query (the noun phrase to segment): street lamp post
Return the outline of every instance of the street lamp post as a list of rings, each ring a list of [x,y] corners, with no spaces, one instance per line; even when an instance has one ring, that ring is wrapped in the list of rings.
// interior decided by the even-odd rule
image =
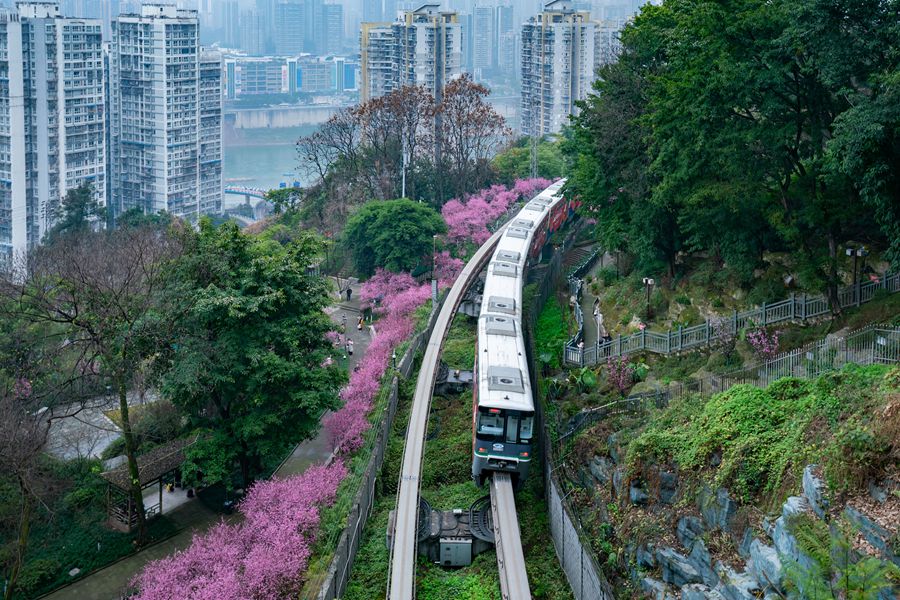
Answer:
[[[393,350],[391,355],[393,368],[396,372],[397,368],[397,357],[396,350]]]
[[[865,258],[869,253],[863,245],[857,248],[847,248],[845,251],[845,255],[853,257],[853,276],[852,280],[854,303],[857,307],[861,304],[860,291],[860,277],[861,273],[858,272],[858,260],[860,257]]]
[[[643,282],[646,288],[646,309],[647,319],[651,318],[652,314],[651,315],[650,295],[651,287],[655,284],[655,280],[652,278],[644,277]]]
[[[410,158],[408,150],[404,148],[402,156],[402,188],[401,197],[406,199],[406,174],[409,163]]]

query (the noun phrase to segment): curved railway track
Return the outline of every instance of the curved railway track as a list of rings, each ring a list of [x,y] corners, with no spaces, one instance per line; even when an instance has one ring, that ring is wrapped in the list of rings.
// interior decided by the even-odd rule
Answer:
[[[466,292],[490,259],[505,229],[505,224],[474,254],[458,277],[444,302],[425,350],[417,381],[406,438],[396,504],[395,526],[390,561],[387,597],[393,600],[412,600],[415,596],[418,509],[420,500],[420,486],[426,433],[432,395],[437,373],[442,345],[459,306]],[[500,479],[491,484],[492,508],[494,519],[497,558],[503,598],[510,600],[528,600],[530,596],[511,482],[506,475],[504,484]]]

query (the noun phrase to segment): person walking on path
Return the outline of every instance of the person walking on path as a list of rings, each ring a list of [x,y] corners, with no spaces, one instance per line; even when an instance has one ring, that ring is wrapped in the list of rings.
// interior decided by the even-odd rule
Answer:
[[[360,331],[362,331],[364,325],[364,321],[362,316],[361,315],[358,319],[357,324],[357,329]]]
[[[346,296],[347,302],[350,302],[351,301],[352,293],[352,288],[348,287],[346,290]]]
[[[353,354],[353,342],[352,340],[348,338],[346,348],[347,346],[347,351],[348,355],[352,356]]]

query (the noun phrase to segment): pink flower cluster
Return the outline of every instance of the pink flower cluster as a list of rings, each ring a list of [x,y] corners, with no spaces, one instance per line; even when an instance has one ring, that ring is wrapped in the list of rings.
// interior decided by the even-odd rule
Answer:
[[[768,360],[773,358],[778,354],[779,346],[779,332],[775,331],[770,334],[763,328],[757,328],[747,332],[746,338],[757,357],[761,360]]]
[[[511,189],[501,185],[496,185],[476,193],[466,199],[453,199],[446,203],[442,209],[442,215],[448,227],[447,239],[457,245],[473,241],[477,246],[482,244],[491,236],[487,226],[503,215],[512,204],[522,198],[528,198],[538,191],[548,187],[552,182],[541,178],[517,180]]]
[[[295,596],[299,591],[319,523],[319,507],[333,504],[339,484],[348,472],[341,460],[330,465],[309,467],[303,474],[283,479],[262,481],[254,485],[239,507],[245,519],[235,524],[221,522],[204,533],[194,535],[192,543],[187,549],[149,564],[131,583],[138,591],[134,598],[138,600],[170,600],[189,598],[200,600],[243,599],[275,599]]]
[[[624,357],[620,356],[618,357],[610,357],[607,362],[608,374],[608,380],[619,393],[623,397],[626,391],[630,388],[633,381],[634,369]]]
[[[383,375],[391,364],[393,350],[413,333],[414,325],[412,317],[415,310],[430,298],[430,289],[428,285],[420,285],[407,273],[392,273],[388,271],[378,270],[375,275],[362,286],[360,297],[364,306],[372,307],[381,317],[375,327],[376,333],[364,355],[351,375],[348,385],[341,391],[341,397],[344,402],[342,408],[324,418],[323,423],[331,438],[335,449],[344,455],[357,449],[363,444],[363,435],[371,426],[367,417],[373,406]]]
[[[453,257],[446,250],[436,255],[435,260],[435,273],[439,282],[439,287],[451,287],[463,268],[464,263],[461,259]]]
[[[32,393],[32,385],[29,379],[23,378],[17,378],[13,385],[12,393],[15,398],[24,400],[30,398]]]

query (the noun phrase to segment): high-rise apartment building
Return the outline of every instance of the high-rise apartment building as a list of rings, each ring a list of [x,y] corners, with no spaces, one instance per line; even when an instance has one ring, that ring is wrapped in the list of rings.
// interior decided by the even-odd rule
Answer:
[[[113,34],[110,52],[110,147],[111,205],[116,215],[135,207],[149,214],[164,211],[192,220],[207,212],[218,212],[221,206],[222,184],[222,106],[222,59],[217,53],[200,51],[198,12],[160,3],[144,2],[140,14],[121,15],[113,21]]]
[[[576,101],[586,98],[594,81],[596,68],[595,51],[596,23],[591,21],[589,13],[573,10],[570,0],[556,0],[546,4],[544,11],[523,24],[521,47],[522,77],[521,130],[524,135],[541,135],[558,133],[570,115],[576,111]]]
[[[11,261],[39,243],[60,216],[61,200],[68,191],[86,183],[91,185],[94,198],[101,206],[107,203],[106,176],[104,59],[102,45],[102,23],[98,20],[68,18],[61,15],[57,1],[18,3],[16,11],[0,11],[0,266],[8,267]]]
[[[472,42],[468,49],[472,53],[471,68],[476,80],[492,79],[496,76],[512,75],[516,65],[516,52],[518,36],[515,25],[514,7],[507,3],[499,3],[495,0],[481,0],[475,5],[472,20]]]
[[[224,0],[221,6],[222,14],[222,41],[227,48],[239,48],[241,43],[240,20],[240,6],[238,0]]]
[[[618,58],[622,51],[622,46],[620,37],[622,29],[626,26],[627,20],[622,18],[611,20],[600,21],[597,26],[596,45],[596,57],[597,67],[610,64],[617,62]]]
[[[461,74],[461,29],[456,13],[439,11],[440,4],[424,4],[417,9],[403,13],[400,19],[392,23],[364,23],[361,32],[361,71],[360,94],[363,101],[383,95],[399,87],[410,85],[422,85],[440,102],[445,84]]]
[[[518,78],[518,45],[519,37],[516,25],[514,8],[511,4],[497,6],[497,69],[502,73]]]
[[[274,13],[275,49],[275,54],[282,56],[296,55],[304,51],[305,27],[305,7],[302,0],[277,0]]]
[[[327,3],[322,6],[320,25],[317,30],[318,38],[316,41],[316,48],[318,53],[323,55],[336,54],[340,53],[343,49],[344,45],[344,23],[345,17],[344,10],[344,6],[335,2]]]
[[[202,49],[200,54],[199,95],[198,101],[200,117],[199,144],[200,194],[200,205],[199,210],[201,214],[221,213],[223,194],[223,71],[222,55],[217,52]]]
[[[251,56],[261,56],[266,54],[267,40],[267,30],[263,15],[258,9],[249,9],[242,12],[240,16],[240,47]]]
[[[497,64],[496,27],[496,8],[492,5],[476,5],[473,14],[473,57],[472,64],[476,81],[484,78],[485,72],[493,69]]]

